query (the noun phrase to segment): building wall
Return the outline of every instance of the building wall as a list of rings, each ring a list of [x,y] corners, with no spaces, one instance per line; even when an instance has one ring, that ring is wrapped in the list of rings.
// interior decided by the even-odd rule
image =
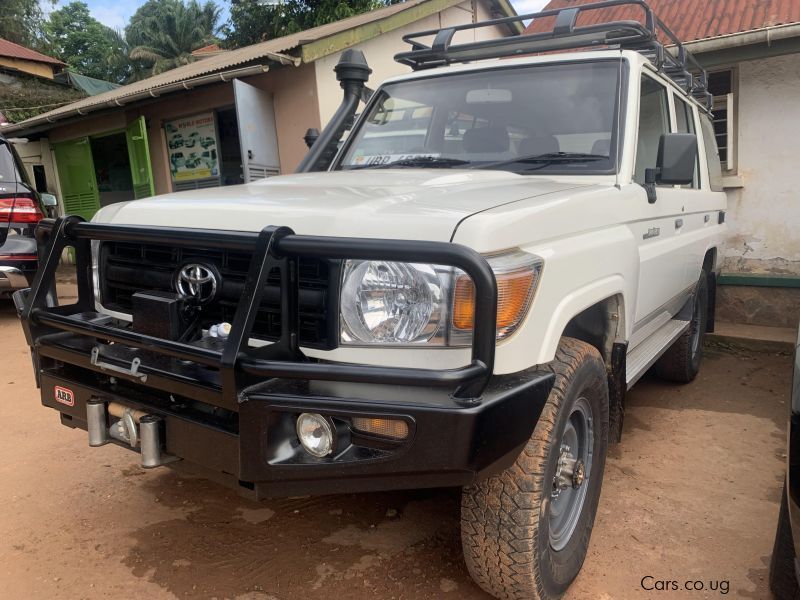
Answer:
[[[476,21],[491,19],[488,3],[483,0],[467,1],[462,3],[415,22],[354,46],[362,51],[373,71],[367,85],[374,89],[385,79],[410,72],[410,68],[394,61],[394,54],[410,48],[402,39],[405,34],[453,25],[469,23],[473,20],[473,5],[477,11],[474,17]],[[339,58],[338,52],[318,60],[314,63],[319,93],[319,119],[321,123],[327,123],[335,112],[342,100],[342,92],[333,70]],[[509,34],[497,27],[491,27],[468,32],[460,32],[455,38],[455,42],[466,42],[505,36]]]
[[[47,138],[35,141],[21,142],[15,141],[14,146],[24,165],[32,183],[34,182],[33,165],[43,165],[47,182],[47,192],[58,195],[59,190],[58,181],[51,149]]]
[[[156,195],[171,192],[171,180],[168,153],[164,129],[164,123],[178,118],[234,106],[233,92],[231,83],[220,83],[166,96],[162,99],[124,111],[124,122],[132,122],[140,116],[144,116],[147,127],[148,140],[155,191]]]
[[[736,120],[738,131],[738,173],[743,188],[728,190],[729,208],[727,218],[730,233],[723,261],[723,272],[800,275],[800,195],[797,190],[798,156],[797,144],[800,139],[800,56],[788,55],[738,63],[738,113]]]
[[[21,71],[35,75],[51,79],[54,79],[53,65],[43,63],[0,56],[0,65],[20,70]]]
[[[308,128],[320,128],[321,123],[318,108],[317,84],[314,64],[304,64],[298,67],[286,66],[276,68],[267,73],[243,79],[244,82],[269,92],[273,94],[281,172],[285,174],[293,172],[307,151],[303,136]]]

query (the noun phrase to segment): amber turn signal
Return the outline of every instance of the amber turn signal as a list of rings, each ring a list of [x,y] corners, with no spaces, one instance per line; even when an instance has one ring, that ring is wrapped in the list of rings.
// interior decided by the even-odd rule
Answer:
[[[353,430],[359,432],[379,436],[396,440],[403,440],[409,437],[409,427],[407,421],[396,419],[369,418],[363,417],[352,417],[351,424]]]
[[[504,272],[495,271],[498,290],[497,323],[497,336],[499,340],[505,337],[515,330],[524,317],[531,303],[540,271],[541,263]],[[472,330],[474,325],[475,311],[475,290],[471,279],[465,275],[461,275],[456,280],[453,298],[452,322],[454,327],[461,330]]]

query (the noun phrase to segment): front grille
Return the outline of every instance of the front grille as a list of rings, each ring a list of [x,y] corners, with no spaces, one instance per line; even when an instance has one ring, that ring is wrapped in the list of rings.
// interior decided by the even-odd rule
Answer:
[[[200,317],[203,328],[222,321],[232,322],[237,305],[242,293],[250,264],[250,254],[225,250],[163,246],[126,242],[105,242],[100,245],[99,256],[101,302],[106,309],[128,314],[132,313],[132,297],[134,293],[144,291],[175,291],[174,280],[179,268],[188,263],[199,263],[214,266],[219,272],[222,284],[215,301],[202,307]],[[339,262],[304,258],[299,260],[299,338],[302,345],[318,348],[333,348],[337,339],[335,307],[337,303]],[[279,272],[275,269],[269,276],[263,299],[253,328],[252,337],[268,341],[279,339],[281,322]]]

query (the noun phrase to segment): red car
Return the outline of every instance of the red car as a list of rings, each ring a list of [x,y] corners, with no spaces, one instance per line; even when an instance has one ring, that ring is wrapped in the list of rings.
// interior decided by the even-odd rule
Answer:
[[[55,197],[49,194],[38,194],[31,185],[22,163],[11,144],[0,135],[0,298],[7,297],[16,290],[29,287],[38,266],[38,260],[36,242],[33,236],[36,224],[45,216],[41,205],[55,206]]]

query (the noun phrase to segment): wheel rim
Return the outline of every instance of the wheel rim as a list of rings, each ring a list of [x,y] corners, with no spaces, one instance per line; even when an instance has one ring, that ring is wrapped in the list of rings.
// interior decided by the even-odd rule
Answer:
[[[560,440],[558,461],[551,492],[549,516],[549,539],[551,548],[556,551],[562,550],[570,540],[576,528],[582,512],[592,471],[593,445],[593,422],[591,408],[587,399],[581,396],[575,402]]]

